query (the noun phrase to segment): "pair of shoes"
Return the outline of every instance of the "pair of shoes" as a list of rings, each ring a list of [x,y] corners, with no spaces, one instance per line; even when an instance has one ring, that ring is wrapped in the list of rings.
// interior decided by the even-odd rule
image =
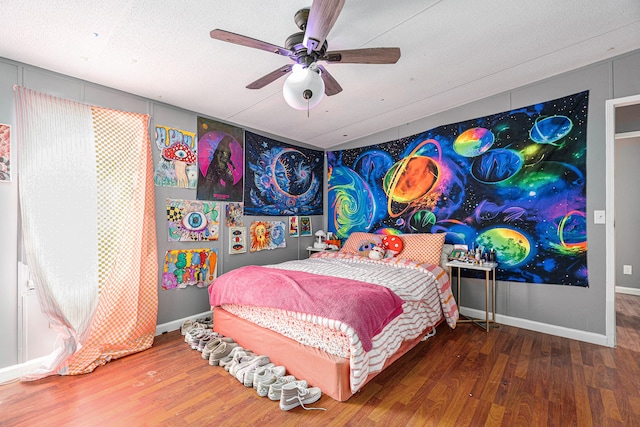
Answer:
[[[260,373],[268,368],[272,368],[276,366],[275,364],[270,362],[270,363],[250,369],[246,374],[245,372],[244,385],[247,387],[251,387],[255,385],[255,378],[256,374]]]
[[[183,336],[193,327],[194,323],[196,323],[197,322],[192,319],[188,319],[184,321],[181,326],[181,333]]]
[[[238,344],[234,342],[230,342],[222,341],[216,348],[212,350],[209,359],[209,364],[212,366],[217,366],[223,360],[227,358],[232,351],[237,348],[237,349],[244,350]]]
[[[194,340],[198,340],[203,337],[205,332],[212,330],[203,325],[196,322],[189,328],[185,335],[185,342],[190,345],[192,344]]]
[[[253,372],[258,368],[265,365],[269,364],[270,360],[268,356],[264,355],[258,355],[245,360],[235,366],[234,376],[240,382],[247,387],[251,387],[253,382]],[[251,377],[251,381],[249,381],[249,377]]]
[[[287,375],[277,379],[273,384],[269,385],[267,395],[268,398],[273,401],[278,401],[281,399],[281,395],[282,387],[286,384],[296,382],[300,386],[305,388],[309,386],[308,385],[306,380],[298,380],[292,375]]]
[[[208,342],[211,338],[214,333],[216,338],[218,334],[211,329],[205,328],[206,329],[199,330],[194,334],[189,333],[190,339],[189,344],[193,350],[198,350],[200,347],[201,352],[200,341],[204,340]]]
[[[319,400],[321,396],[321,390],[317,387],[305,387],[298,384],[294,381],[283,385],[282,388],[280,402],[280,408],[285,411],[291,410],[299,405],[303,407],[306,410],[316,409],[319,410],[326,410],[326,408],[320,408],[306,407],[305,404],[313,403]]]
[[[286,370],[284,366],[276,366],[261,370],[255,373],[253,380],[253,384],[254,388],[259,396],[263,397],[267,395],[268,391],[270,385],[276,382],[277,379],[282,377],[286,375]]]
[[[209,361],[211,354],[222,342],[233,343],[234,341],[232,338],[219,336],[215,338],[206,343],[202,350],[202,358]]]
[[[230,374],[235,377],[238,369],[242,366],[244,366],[249,362],[254,359],[257,355],[250,350],[246,350],[243,352],[236,352],[232,362],[224,367]]]

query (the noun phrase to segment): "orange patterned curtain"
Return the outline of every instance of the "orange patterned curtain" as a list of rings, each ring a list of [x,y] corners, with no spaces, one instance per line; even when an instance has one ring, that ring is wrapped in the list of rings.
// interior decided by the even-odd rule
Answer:
[[[40,93],[21,87],[15,87],[19,155],[18,173],[25,254],[43,311],[59,334],[58,346],[37,370],[23,376],[23,380],[33,380],[54,374],[69,375],[87,373],[110,360],[150,348],[155,334],[157,313],[157,274],[153,174],[147,115],[94,107]]]

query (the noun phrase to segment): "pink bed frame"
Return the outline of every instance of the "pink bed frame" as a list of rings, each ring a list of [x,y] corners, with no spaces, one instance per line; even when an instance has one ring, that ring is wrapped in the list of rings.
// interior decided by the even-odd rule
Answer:
[[[329,354],[321,350],[301,344],[289,338],[240,318],[219,307],[213,307],[214,330],[223,335],[231,337],[241,346],[261,355],[267,355],[273,363],[287,367],[287,373],[293,375],[297,378],[306,380],[310,386],[320,387],[323,393],[338,401],[345,401],[352,396],[350,385],[350,367],[348,359]],[[400,348],[385,364],[383,369],[391,364],[418,344],[424,335],[436,327],[430,327],[420,336],[416,339],[405,341]],[[366,383],[376,376],[379,372],[369,374]]]

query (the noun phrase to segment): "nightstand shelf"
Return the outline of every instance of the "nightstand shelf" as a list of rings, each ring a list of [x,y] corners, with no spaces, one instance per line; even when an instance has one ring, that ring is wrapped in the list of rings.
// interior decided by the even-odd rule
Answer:
[[[467,318],[458,320],[459,323],[473,323],[479,326],[489,332],[491,326],[496,327],[495,322],[495,317],[496,295],[495,296],[496,269],[499,263],[487,263],[477,264],[468,262],[453,260],[445,264],[449,269],[450,277],[453,277],[453,269],[457,268],[457,303],[460,311],[461,298],[460,289],[461,278],[460,273],[462,269],[481,271],[485,271],[485,320],[481,319]],[[490,292],[491,294],[491,299],[492,317],[489,316],[489,306]]]
[[[333,249],[329,249],[323,248],[325,249],[317,248],[316,248],[312,246],[308,246],[306,249],[308,252],[309,257],[313,252],[337,252],[338,250]]]

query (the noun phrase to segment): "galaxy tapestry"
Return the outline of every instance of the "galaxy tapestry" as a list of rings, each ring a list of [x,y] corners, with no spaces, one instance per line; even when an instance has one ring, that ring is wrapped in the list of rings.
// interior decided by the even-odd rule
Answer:
[[[198,166],[197,199],[234,202],[241,202],[243,198],[243,185],[244,165],[243,161],[244,149],[243,130],[239,128],[201,117],[197,117],[197,126],[198,148],[197,150]]]
[[[323,152],[294,146],[246,131],[246,161],[245,198],[244,207],[245,215],[285,216],[302,215],[323,215]]]
[[[342,239],[355,230],[390,234],[431,232],[448,234],[445,242],[496,250],[498,263],[497,280],[587,287],[586,154],[588,91],[558,99],[485,117],[440,127],[394,141],[355,149],[328,152],[328,229]]]

